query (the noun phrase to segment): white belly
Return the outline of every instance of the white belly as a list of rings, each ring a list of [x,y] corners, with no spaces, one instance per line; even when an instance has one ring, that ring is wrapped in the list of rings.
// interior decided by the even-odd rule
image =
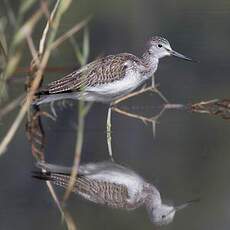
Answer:
[[[73,99],[89,101],[105,102],[106,103],[111,102],[130,93],[143,83],[148,77],[141,76],[138,73],[126,75],[122,80],[119,80],[109,83],[86,88],[84,92],[78,93],[80,92],[67,93],[50,95],[41,97],[36,103],[39,105],[39,104],[46,103],[59,100],[62,99]]]
[[[132,76],[127,76],[121,80],[119,80],[109,83],[92,87],[87,88],[86,90],[87,92],[91,92],[102,95],[122,95],[130,92],[136,88],[143,82],[141,78],[136,73],[136,76],[130,75]]]

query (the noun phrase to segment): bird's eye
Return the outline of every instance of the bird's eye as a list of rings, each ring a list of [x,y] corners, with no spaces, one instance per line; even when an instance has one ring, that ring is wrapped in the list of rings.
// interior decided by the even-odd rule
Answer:
[[[162,219],[163,219],[167,216],[164,215],[162,215]]]
[[[161,48],[162,46],[162,44],[158,44],[158,47]]]

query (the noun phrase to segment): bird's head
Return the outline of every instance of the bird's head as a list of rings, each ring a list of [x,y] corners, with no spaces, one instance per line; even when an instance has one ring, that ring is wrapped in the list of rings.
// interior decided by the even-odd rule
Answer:
[[[199,200],[190,200],[192,201],[185,202],[185,203],[175,207],[174,206],[170,206],[165,204],[163,204],[160,206],[153,208],[150,212],[150,216],[151,220],[154,225],[159,226],[166,225],[172,222],[177,211],[178,211],[185,208],[191,204]]]
[[[150,212],[150,217],[153,224],[159,226],[166,225],[173,221],[174,215],[175,217],[175,212],[176,212],[173,206],[164,205],[164,204],[160,206],[160,207],[152,209],[151,214]]]
[[[177,52],[172,49],[170,45],[169,41],[164,38],[157,36],[155,36],[151,38],[149,42],[149,51],[148,49],[149,54],[159,59],[164,57],[167,56],[175,56],[175,57],[190,61],[192,61],[192,59],[185,56],[184,55]]]

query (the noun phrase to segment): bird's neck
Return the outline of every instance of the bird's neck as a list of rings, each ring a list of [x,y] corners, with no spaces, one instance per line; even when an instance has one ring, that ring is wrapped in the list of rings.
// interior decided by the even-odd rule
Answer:
[[[155,56],[154,55],[149,53],[149,51],[146,51],[142,56],[142,60],[146,67],[146,71],[151,77],[157,69],[159,61],[159,58]]]
[[[150,184],[146,184],[144,190],[144,191],[146,195],[145,201],[145,205],[148,211],[152,211],[150,210],[160,207],[162,203],[160,194],[158,190],[152,185]]]

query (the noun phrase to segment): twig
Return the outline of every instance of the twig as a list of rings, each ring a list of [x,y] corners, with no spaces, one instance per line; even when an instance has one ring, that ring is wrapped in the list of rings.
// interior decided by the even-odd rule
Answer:
[[[32,39],[31,34],[27,35],[26,37],[28,45],[29,48],[33,58],[34,63],[35,61],[36,66],[40,66],[39,65],[38,53],[35,47],[34,43]]]
[[[47,36],[50,29],[51,24],[53,20],[59,4],[60,4],[60,0],[57,0],[55,5],[48,20],[44,30],[43,31],[42,37],[41,37],[39,45],[39,55],[42,55],[45,50],[45,44],[47,40]]]
[[[76,179],[78,171],[79,163],[80,165],[81,153],[83,144],[84,130],[84,125],[85,117],[89,110],[92,104],[91,103],[87,105],[84,101],[79,101],[78,108],[78,126],[76,142],[74,160],[68,185],[65,192],[63,199],[63,203],[66,202],[75,184]],[[81,62],[80,62],[82,66],[86,64],[87,62],[88,56],[88,52],[85,52],[89,50],[89,42],[88,33],[84,33],[83,48],[81,56],[82,56]],[[84,91],[84,87],[81,91],[82,92]]]
[[[112,129],[111,112],[111,108],[112,106],[112,110],[124,115],[137,118],[135,114],[133,114],[126,112],[123,110],[121,110],[113,106],[117,105],[123,101],[124,101],[130,98],[144,93],[151,90],[152,92],[154,89],[152,86],[150,87],[145,88],[145,85],[141,90],[131,93],[123,97],[116,100],[117,101],[112,102],[108,110],[107,115],[106,131],[107,135],[107,143],[109,155],[112,161],[114,161],[113,157],[112,146]]]
[[[65,219],[65,213],[58,198],[54,189],[50,181],[46,181],[47,186],[51,195],[57,206],[63,218],[64,217]],[[68,226],[68,221],[66,221],[66,222]],[[44,171],[45,173],[45,170]]]
[[[143,124],[147,124],[148,122],[151,123],[154,121],[155,121],[155,120],[154,116],[153,118],[150,118],[143,116],[128,112],[120,109],[116,107],[112,107],[112,110],[120,114],[124,115],[128,117],[134,118],[142,121],[143,122],[145,123]]]
[[[10,128],[4,138],[0,144],[0,155],[4,153],[7,147],[14,136],[22,121],[26,113],[28,112],[28,117],[32,123],[35,122],[40,129],[38,130],[35,129],[33,135],[35,135],[34,144],[42,145],[44,137],[41,131],[40,117],[42,113],[40,110],[36,110],[36,111],[31,118],[30,107],[34,94],[39,86],[43,78],[43,75],[52,51],[58,46],[69,36],[63,35],[61,40],[55,40],[60,42],[54,43],[55,36],[60,22],[61,17],[66,10],[69,6],[71,0],[57,0],[53,10],[51,13],[41,38],[38,53],[34,45],[31,35],[33,29],[44,12],[44,4],[21,28],[17,33],[14,39],[14,45],[18,46],[26,39],[34,61],[36,68],[33,69],[33,78],[28,86],[27,95],[25,101]],[[65,214],[56,195],[50,182],[48,182],[47,185],[51,194],[61,213]],[[11,60],[10,67],[11,72],[5,69],[9,76],[12,71],[11,69],[15,69],[19,61],[19,57],[15,58],[15,54],[13,61]],[[65,219],[67,225],[69,229],[76,229],[76,228],[70,216],[66,214]],[[36,154],[40,155],[40,158],[44,158],[44,150],[40,150],[32,145],[33,150]],[[77,25],[71,30],[71,35],[81,29],[84,25]],[[52,24],[53,30],[49,33]],[[54,44],[53,49],[52,47],[53,42]],[[15,53],[18,55],[20,53]]]
[[[72,28],[68,31],[53,42],[51,47],[52,49],[56,49],[59,45],[72,36],[79,31],[84,27],[86,26],[89,21],[90,21],[91,17],[88,17],[82,21],[79,23],[78,23]]]
[[[67,225],[68,230],[76,230],[77,228],[72,217],[69,212],[65,209],[63,207],[64,212]]]
[[[75,183],[78,171],[78,168],[80,163],[82,146],[83,145],[84,127],[84,117],[80,110],[81,106],[79,106],[78,126],[77,135],[76,149],[75,151],[74,160],[70,177],[68,185],[63,198],[63,203],[66,202],[70,194],[71,193]],[[79,101],[79,103],[84,103],[83,101]]]
[[[137,113],[131,113],[117,107],[112,107],[112,109],[113,111],[126,116],[137,119],[142,121],[146,124],[148,123],[152,123],[153,121],[157,121],[163,114],[166,110],[168,110],[177,109],[177,110],[185,108],[185,105],[179,104],[164,104],[159,113],[156,115],[152,117],[148,117],[136,114]]]
[[[25,94],[23,94],[19,96],[6,105],[4,108],[0,109],[0,120],[9,113],[13,110],[18,106],[19,106],[22,101],[22,100],[25,96]]]
[[[202,101],[198,103],[195,103],[189,106],[190,111],[200,113],[205,113],[211,115],[218,116],[224,119],[229,120],[230,118],[230,99],[214,99],[212,100],[206,101]]]
[[[29,91],[33,90],[33,83],[38,77],[40,81],[37,86],[37,87],[40,85],[43,75],[45,69],[51,52],[52,52],[52,42],[55,37],[56,29],[51,34],[49,38],[48,44],[47,45],[48,35],[49,31],[51,27],[51,23],[55,20],[55,16],[58,10],[58,6],[62,3],[58,0],[57,1],[52,11],[42,35],[39,46],[39,53],[37,54],[35,49],[33,45],[32,39],[27,38],[28,43],[33,57],[33,61],[36,61],[35,77],[32,83],[32,86]],[[36,108],[33,114],[33,117],[31,123],[32,127],[31,131],[33,132],[32,148],[34,153],[39,154],[44,160],[44,149],[42,148],[43,144],[44,140],[44,134],[42,129],[42,125],[40,120],[41,114],[40,109]],[[76,229],[75,225],[71,218],[69,214],[68,215],[62,207],[60,202],[51,183],[47,181],[46,183],[50,192],[50,193],[67,225],[68,229]],[[33,135],[36,135],[36,130],[33,130],[33,126],[37,130],[39,137],[37,138]],[[42,153],[36,146],[36,142],[42,150]],[[41,58],[41,62],[39,64],[39,57]],[[59,20],[56,20],[56,23],[59,24]],[[33,96],[34,91],[32,91]],[[35,68],[31,68],[32,70]],[[60,21],[60,14],[59,19]]]
[[[118,104],[121,103],[121,102],[126,100],[130,98],[144,93],[150,91],[154,91],[154,88],[152,86],[145,88],[143,87],[141,90],[137,91],[136,91],[125,96],[117,100],[112,103],[113,106]]]
[[[5,152],[7,149],[7,147],[14,136],[22,121],[25,115],[30,104],[30,97],[27,97],[27,99],[25,103],[21,109],[13,123],[9,129],[7,133],[3,139],[0,144],[0,156],[5,153]]]
[[[112,148],[112,138],[111,134],[112,136],[111,129],[111,106],[110,106],[108,110],[107,117],[107,143],[109,154],[110,157],[112,161],[114,161],[113,157]]]

